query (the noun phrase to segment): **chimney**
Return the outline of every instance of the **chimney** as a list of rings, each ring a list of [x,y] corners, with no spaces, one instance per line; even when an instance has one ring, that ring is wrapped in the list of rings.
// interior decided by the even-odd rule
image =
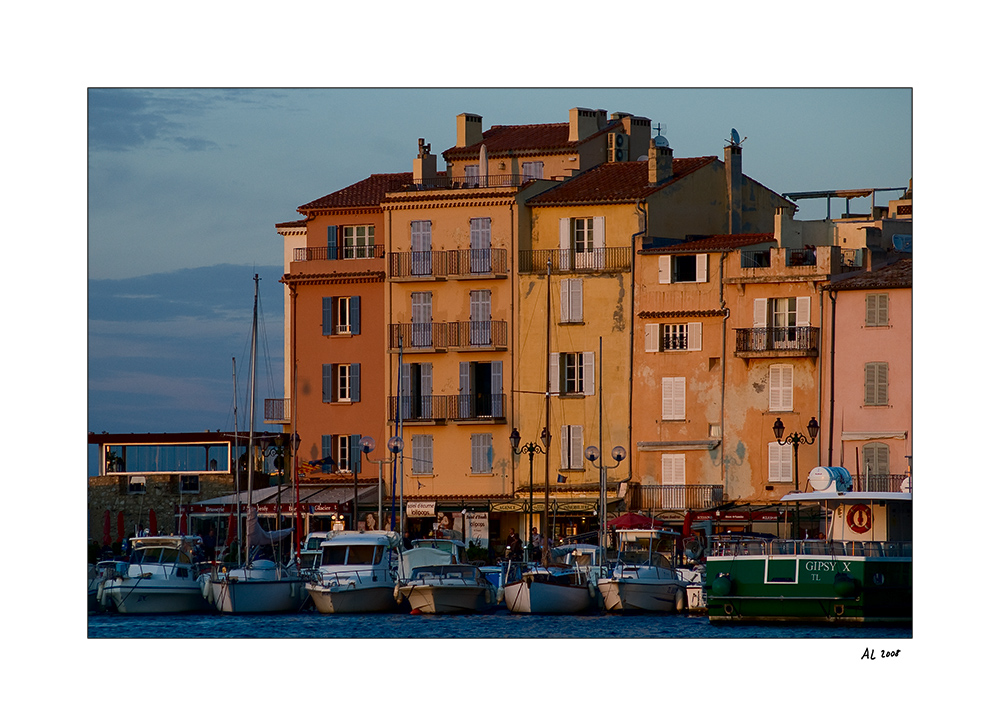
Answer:
[[[600,127],[598,125],[598,112],[591,109],[581,108],[574,108],[569,111],[569,141],[572,143],[578,142],[598,132]]]
[[[430,153],[431,144],[425,144],[423,138],[418,138],[418,154],[413,163],[413,182],[418,185],[425,184],[431,184],[436,180],[437,174],[437,156]]]
[[[729,234],[739,234],[742,230],[741,214],[742,208],[742,148],[737,143],[730,143],[725,150],[725,164],[729,206]]]
[[[651,136],[651,121],[647,118],[628,115],[622,118],[623,127],[626,133],[629,137],[629,145],[630,153],[629,160],[637,160],[643,148],[649,147]]]
[[[464,113],[457,116],[457,139],[456,146],[462,148],[474,145],[482,141],[482,117],[475,114]]]
[[[657,145],[654,141],[650,141],[648,155],[648,177],[649,185],[659,185],[669,180],[673,174],[673,158],[672,149],[665,144]]]

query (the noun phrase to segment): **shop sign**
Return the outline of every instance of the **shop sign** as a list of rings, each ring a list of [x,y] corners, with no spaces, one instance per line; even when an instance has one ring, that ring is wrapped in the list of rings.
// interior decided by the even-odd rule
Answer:
[[[436,502],[428,502],[422,501],[416,502],[408,501],[406,504],[406,515],[409,517],[434,517],[436,512]]]
[[[490,511],[497,512],[520,512],[525,510],[524,504],[519,502],[502,502],[498,503],[490,503]]]
[[[485,547],[489,540],[488,513],[484,512],[466,512],[465,516],[467,541],[478,541],[479,545]]]

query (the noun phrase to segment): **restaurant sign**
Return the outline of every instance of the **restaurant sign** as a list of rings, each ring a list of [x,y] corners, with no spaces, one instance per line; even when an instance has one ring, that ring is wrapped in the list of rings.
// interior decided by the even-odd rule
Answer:
[[[406,504],[406,515],[409,517],[434,517],[436,513],[436,502],[418,501],[419,502],[408,501]]]

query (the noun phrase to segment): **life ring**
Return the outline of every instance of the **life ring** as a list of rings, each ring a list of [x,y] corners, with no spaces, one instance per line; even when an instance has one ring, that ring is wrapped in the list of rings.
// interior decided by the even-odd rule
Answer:
[[[847,522],[851,530],[858,534],[863,534],[869,531],[872,526],[872,513],[870,508],[864,504],[857,504],[850,507],[847,513]]]

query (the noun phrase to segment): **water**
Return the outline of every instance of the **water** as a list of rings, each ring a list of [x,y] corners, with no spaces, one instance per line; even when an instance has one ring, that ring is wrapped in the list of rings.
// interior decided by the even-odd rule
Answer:
[[[666,639],[838,639],[895,640],[912,638],[912,627],[828,627],[809,625],[711,625],[706,615],[632,615],[602,614],[562,616],[515,615],[504,609],[485,614],[471,615],[417,615],[405,614],[325,615],[314,612],[260,615],[230,615],[208,614],[148,615],[90,614],[88,618],[88,637],[95,639],[202,638],[225,639],[263,638],[274,639],[433,639]]]

